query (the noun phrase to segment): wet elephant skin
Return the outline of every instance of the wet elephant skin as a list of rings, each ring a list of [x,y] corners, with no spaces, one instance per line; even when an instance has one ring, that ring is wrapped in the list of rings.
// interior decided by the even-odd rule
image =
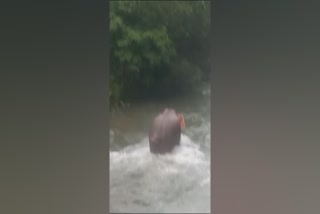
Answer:
[[[175,146],[180,144],[181,132],[181,127],[179,117],[175,110],[166,108],[163,112],[156,116],[153,121],[149,133],[149,140],[150,152],[156,154],[163,154],[171,152]]]

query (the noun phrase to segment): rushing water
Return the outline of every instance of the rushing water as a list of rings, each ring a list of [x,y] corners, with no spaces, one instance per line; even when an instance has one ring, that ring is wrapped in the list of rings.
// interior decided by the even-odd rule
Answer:
[[[132,106],[125,111],[113,116],[111,123],[110,139],[110,212],[162,213],[171,212],[210,213],[210,98],[208,86],[202,93],[184,98],[148,103]],[[186,127],[183,131],[181,139],[181,145],[175,148],[171,154],[161,155],[154,155],[150,153],[148,141],[148,129],[153,117],[165,107],[172,107],[185,116]]]

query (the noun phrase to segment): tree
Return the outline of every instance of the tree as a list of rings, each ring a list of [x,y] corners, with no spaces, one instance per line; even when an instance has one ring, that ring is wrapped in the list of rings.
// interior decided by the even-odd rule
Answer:
[[[110,43],[111,67],[110,98],[112,103],[116,103],[122,99],[126,100],[135,99],[141,97],[160,95],[166,95],[171,91],[182,92],[192,88],[202,81],[205,73],[209,71],[208,61],[209,53],[208,43],[209,23],[209,7],[208,2],[200,1],[193,2],[189,1],[184,2],[180,1],[112,1],[110,4],[110,27],[111,39]]]

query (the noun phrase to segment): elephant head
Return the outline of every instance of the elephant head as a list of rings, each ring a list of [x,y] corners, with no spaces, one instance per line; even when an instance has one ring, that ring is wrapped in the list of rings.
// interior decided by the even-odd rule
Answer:
[[[150,152],[156,154],[162,154],[167,153],[172,151],[175,146],[180,144],[181,134],[181,129],[185,127],[185,122],[182,114],[177,114],[175,110],[167,108],[155,117],[152,123],[149,133],[149,142]]]

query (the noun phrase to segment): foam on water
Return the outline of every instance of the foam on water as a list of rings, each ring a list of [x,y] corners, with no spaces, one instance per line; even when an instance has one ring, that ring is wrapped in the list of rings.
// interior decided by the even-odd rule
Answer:
[[[159,213],[170,212],[191,212],[195,213],[204,212],[210,212],[210,157],[201,151],[199,144],[194,143],[187,136],[182,134],[181,139],[181,145],[175,148],[171,154],[161,155],[150,154],[148,141],[147,137],[138,144],[128,146],[119,151],[110,151],[110,212],[155,212]]]

